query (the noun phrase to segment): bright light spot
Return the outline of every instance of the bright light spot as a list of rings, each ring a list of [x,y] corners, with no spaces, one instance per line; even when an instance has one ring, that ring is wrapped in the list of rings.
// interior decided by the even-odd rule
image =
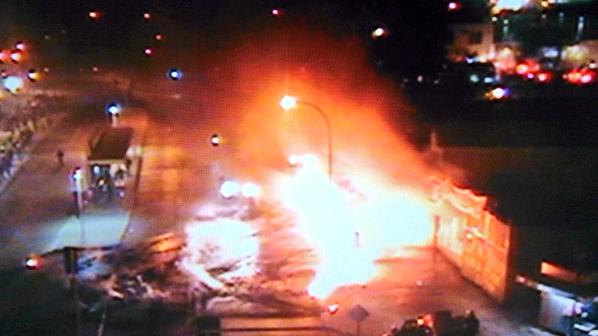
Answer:
[[[186,234],[186,254],[180,265],[184,271],[185,270],[203,284],[214,289],[222,288],[225,282],[232,281],[239,278],[251,277],[256,274],[257,264],[257,257],[259,253],[259,242],[255,235],[255,232],[248,223],[233,219],[220,218],[209,222],[199,222],[188,225],[185,230]]]
[[[217,134],[213,134],[210,139],[210,143],[214,146],[218,146],[221,142],[220,138]]]
[[[249,182],[247,182],[242,185],[241,192],[242,196],[246,198],[258,198],[261,193],[261,189],[257,184]]]
[[[478,83],[479,81],[479,76],[476,74],[471,74],[469,78],[470,82],[474,83]]]
[[[537,77],[538,81],[543,82],[549,81],[550,79],[551,78],[549,73],[541,72],[543,73],[539,73]]]
[[[280,105],[283,110],[287,111],[294,108],[297,104],[297,100],[296,97],[286,95],[282,97],[282,98],[280,101]]]
[[[72,177],[75,181],[79,180],[83,178],[83,173],[80,167],[76,167],[73,171],[72,173]]]
[[[499,100],[507,97],[508,93],[508,90],[504,88],[500,87],[496,87],[490,91],[490,98],[494,100]]]
[[[28,71],[27,76],[30,81],[34,82],[40,79],[40,73],[33,69],[32,69]]]
[[[92,69],[93,72],[98,72],[99,70],[100,69],[96,66],[93,66]]]
[[[461,4],[457,2],[452,1],[450,2],[449,2],[447,7],[449,11],[456,11],[460,9],[461,8]]]
[[[522,75],[526,74],[528,72],[529,68],[526,64],[518,64],[516,68],[516,73]]]
[[[159,33],[155,35],[155,39],[159,41],[163,40],[163,35]]]
[[[23,57],[22,52],[18,50],[15,50],[10,53],[10,59],[15,63],[17,63],[21,61]]]
[[[384,28],[380,27],[379,27],[372,31],[372,37],[374,38],[378,38],[384,36],[386,32]]]
[[[225,198],[230,198],[234,196],[238,195],[241,190],[241,187],[239,183],[234,181],[225,181],[221,186],[219,190],[220,195]]]
[[[502,10],[510,10],[517,11],[524,7],[528,5],[529,1],[530,0],[497,0],[494,8],[494,12],[499,12]]]
[[[38,256],[29,256],[25,261],[25,267],[28,269],[38,269],[40,266],[40,260]]]
[[[181,70],[174,68],[173,68],[168,71],[168,77],[173,80],[179,80],[182,78],[183,74]]]
[[[25,46],[24,42],[20,41],[18,41],[17,43],[16,41],[15,48],[18,50],[23,51],[25,50]]]
[[[328,313],[332,315],[336,313],[339,309],[340,307],[338,303],[334,303],[336,304],[332,304],[327,307]]]
[[[290,154],[288,158],[288,163],[292,166],[297,166],[295,165],[299,164],[299,158],[297,154]]]
[[[151,48],[147,47],[144,50],[144,54],[147,56],[151,56],[153,52],[153,50]]]
[[[5,89],[14,94],[18,93],[23,87],[24,86],[24,82],[22,78],[21,77],[13,76],[7,76],[3,81],[3,85]]]
[[[271,13],[273,14],[271,15],[277,16],[281,14],[279,9],[275,9],[277,8],[273,9],[272,9]]]
[[[90,11],[88,14],[88,16],[92,19],[98,19],[100,17],[100,13],[101,12],[93,10],[95,11]]]
[[[432,233],[432,219],[427,198],[391,185],[376,176],[357,172],[353,177],[351,189],[331,183],[321,162],[310,162],[299,165],[293,175],[283,176],[277,182],[272,197],[282,203],[282,207],[294,214],[296,226],[294,230],[310,244],[318,260],[315,270],[315,275],[306,289],[310,295],[320,299],[328,297],[336,288],[348,285],[363,285],[375,277],[374,261],[381,257],[393,255],[403,246],[421,246],[429,244]],[[314,155],[304,157],[314,159]]]
[[[143,15],[144,19],[148,20],[151,19],[151,14],[149,12],[145,12]]]
[[[109,103],[106,108],[106,110],[109,114],[114,115],[118,114],[121,112],[122,108],[119,103]]]
[[[586,84],[592,81],[593,80],[593,76],[590,74],[589,74],[585,73],[587,74],[583,74],[580,79],[580,82]]]

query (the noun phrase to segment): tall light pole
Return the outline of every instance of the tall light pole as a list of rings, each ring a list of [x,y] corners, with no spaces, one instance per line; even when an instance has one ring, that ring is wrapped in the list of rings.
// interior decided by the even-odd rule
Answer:
[[[316,105],[312,103],[307,101],[299,100],[295,97],[286,95],[282,97],[279,103],[283,110],[288,111],[294,108],[299,104],[308,106],[316,110],[324,120],[326,125],[327,130],[328,156],[328,176],[330,181],[332,181],[333,169],[333,155],[332,134],[331,123],[329,117],[323,111],[323,110]]]

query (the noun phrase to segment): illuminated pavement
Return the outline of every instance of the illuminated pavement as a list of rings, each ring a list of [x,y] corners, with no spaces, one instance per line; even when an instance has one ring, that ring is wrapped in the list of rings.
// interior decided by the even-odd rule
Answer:
[[[72,215],[73,205],[69,179],[69,171],[76,166],[84,167],[87,153],[88,139],[97,129],[105,125],[101,118],[89,118],[82,114],[93,111],[79,111],[79,115],[72,114],[55,127],[38,145],[0,198],[1,241],[0,256],[0,267],[13,267],[21,264],[25,256],[33,253],[40,254],[65,246],[92,246],[117,244],[124,232],[129,214],[116,208],[99,208],[89,209],[78,219]],[[56,160],[55,153],[59,147],[65,152],[64,166],[59,166]],[[138,124],[138,117],[129,116]]]

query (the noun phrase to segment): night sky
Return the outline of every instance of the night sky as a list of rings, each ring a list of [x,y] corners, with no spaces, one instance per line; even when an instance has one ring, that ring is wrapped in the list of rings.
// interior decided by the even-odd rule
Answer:
[[[382,65],[381,71],[401,75],[412,75],[420,73],[432,73],[440,67],[444,59],[444,47],[448,39],[447,22],[452,19],[446,9],[447,0],[431,0],[405,1],[398,0],[350,1],[343,0],[327,1],[252,1],[240,0],[218,1],[211,0],[195,1],[86,1],[73,0],[69,1],[14,1],[0,16],[4,41],[23,35],[38,45],[40,52],[58,64],[65,61],[82,65],[96,63],[118,66],[125,64],[135,64],[143,66],[144,57],[140,52],[145,45],[153,45],[152,36],[159,32],[169,37],[162,45],[172,57],[200,42],[216,46],[234,42],[244,32],[286,25],[306,24],[316,30],[328,31],[340,37],[359,36],[371,51],[372,61]],[[384,39],[373,41],[370,36],[371,30],[380,25],[389,28],[391,33]],[[96,23],[88,17],[87,13],[95,8],[104,14]],[[271,14],[272,8],[280,8],[284,14],[277,18]],[[142,19],[145,9],[153,15],[150,21]],[[465,6],[464,14],[469,6]]]

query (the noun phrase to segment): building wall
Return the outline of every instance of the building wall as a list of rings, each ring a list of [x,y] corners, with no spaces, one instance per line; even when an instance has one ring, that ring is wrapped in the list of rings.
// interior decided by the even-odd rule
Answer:
[[[477,196],[469,191],[456,188],[448,185],[438,187],[443,190],[434,193],[437,197],[435,243],[440,252],[459,268],[463,276],[479,286],[498,302],[504,303],[506,299],[509,272],[509,253],[511,234],[511,228],[484,209],[487,198]]]
[[[489,23],[474,23],[470,24],[461,24],[449,26],[453,34],[453,40],[448,49],[448,58],[452,61],[463,61],[468,56],[473,55],[477,56],[477,61],[485,62],[486,61],[494,58],[493,26]]]

